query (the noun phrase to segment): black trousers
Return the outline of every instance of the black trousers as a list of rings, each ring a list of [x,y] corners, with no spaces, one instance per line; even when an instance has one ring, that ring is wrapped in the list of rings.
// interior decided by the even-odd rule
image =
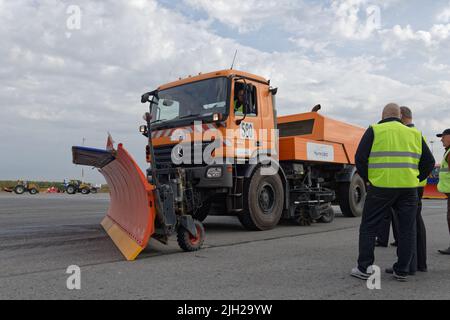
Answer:
[[[424,187],[417,188],[418,198],[418,204],[416,220],[417,230],[417,240],[416,253],[411,264],[410,272],[416,272],[418,269],[421,270],[427,269],[427,239],[426,229],[422,215],[422,199],[424,192]],[[384,245],[388,245],[390,232],[390,226],[392,220],[392,225],[394,238],[397,243],[398,237],[398,217],[395,211],[391,208],[390,208],[381,223],[379,231],[377,238],[380,243]]]
[[[450,234],[450,194],[446,194],[448,198],[447,203],[447,219],[449,232]]]
[[[398,219],[396,214],[392,208],[389,208],[385,214],[384,218],[381,223],[377,237],[379,243],[385,246],[388,246],[389,242],[391,224],[392,222],[392,225],[394,240],[396,243],[398,240]]]
[[[422,270],[427,269],[427,240],[426,229],[422,215],[422,199],[424,192],[424,188],[422,187],[417,189],[418,191],[418,206],[416,218],[417,230],[417,242],[416,253],[411,264],[410,271],[416,273],[417,269]]]
[[[369,186],[360,228],[359,243],[359,250],[358,267],[362,272],[366,272],[368,268],[374,264],[375,258],[375,241],[381,224],[387,210],[391,208],[395,211],[398,217],[398,251],[397,249],[398,260],[393,267],[396,273],[403,275],[407,275],[410,271],[411,264],[415,255],[416,245],[416,219],[418,203],[417,188],[407,189],[400,189],[380,188]]]

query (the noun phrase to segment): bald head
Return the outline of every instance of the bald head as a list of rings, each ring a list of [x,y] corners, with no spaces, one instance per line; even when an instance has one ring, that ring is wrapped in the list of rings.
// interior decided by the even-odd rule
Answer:
[[[400,119],[401,117],[401,111],[399,105],[398,105],[394,103],[389,103],[391,104],[386,105],[383,111],[382,118],[383,120],[389,118],[396,118]]]

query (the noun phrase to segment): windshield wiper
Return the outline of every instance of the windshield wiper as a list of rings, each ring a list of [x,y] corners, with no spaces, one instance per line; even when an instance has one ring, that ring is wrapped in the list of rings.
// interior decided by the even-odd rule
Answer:
[[[163,122],[168,120],[166,119],[158,119],[160,120],[156,120],[152,122],[151,123],[152,126],[157,123]]]
[[[182,116],[178,117],[178,119],[185,119],[187,118],[200,116],[200,114],[189,114]]]

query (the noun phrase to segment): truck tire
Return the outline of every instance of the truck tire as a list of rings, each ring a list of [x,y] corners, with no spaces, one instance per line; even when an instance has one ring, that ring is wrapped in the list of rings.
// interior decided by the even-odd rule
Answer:
[[[99,191],[95,188],[93,188],[89,191],[93,194],[97,194],[98,192]]]
[[[14,192],[19,195],[23,194],[25,192],[25,188],[23,186],[19,185],[14,188]]]
[[[29,190],[29,193],[32,195],[36,195],[38,192],[39,191],[35,188],[31,188],[33,189]]]
[[[69,185],[68,187],[67,185],[66,191],[68,194],[73,195],[76,193],[76,189],[73,185]]]
[[[85,195],[89,194],[90,192],[90,190],[86,188],[83,188],[81,191],[82,194]]]
[[[177,232],[177,241],[181,249],[187,252],[191,252],[200,250],[204,242],[205,238],[205,231],[203,226],[201,222],[197,220],[194,220],[197,232],[197,236],[193,237],[184,227],[180,226]]]
[[[344,216],[349,217],[357,217],[361,216],[363,211],[366,194],[366,189],[364,181],[358,174],[354,174],[350,183],[340,183],[337,190],[339,203],[342,212]]]
[[[244,210],[238,217],[241,223],[247,230],[256,231],[260,231],[272,229],[279,223],[282,215],[284,199],[284,191],[281,179],[279,175],[269,175],[265,176],[261,174],[261,168],[258,168],[249,181],[248,179],[246,182],[244,201]]]

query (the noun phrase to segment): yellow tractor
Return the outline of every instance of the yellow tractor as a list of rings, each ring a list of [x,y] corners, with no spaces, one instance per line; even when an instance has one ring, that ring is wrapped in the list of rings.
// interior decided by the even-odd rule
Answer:
[[[7,192],[13,192],[19,195],[23,194],[26,192],[30,193],[32,195],[39,193],[39,186],[36,184],[25,181],[18,180],[15,186],[11,188],[5,188],[3,189]]]
[[[72,180],[65,186],[65,190],[68,194],[73,195],[77,193],[81,193],[84,195],[91,193],[93,189],[91,185],[83,182],[80,180]],[[92,193],[96,193],[97,190],[95,188],[95,192]]]

